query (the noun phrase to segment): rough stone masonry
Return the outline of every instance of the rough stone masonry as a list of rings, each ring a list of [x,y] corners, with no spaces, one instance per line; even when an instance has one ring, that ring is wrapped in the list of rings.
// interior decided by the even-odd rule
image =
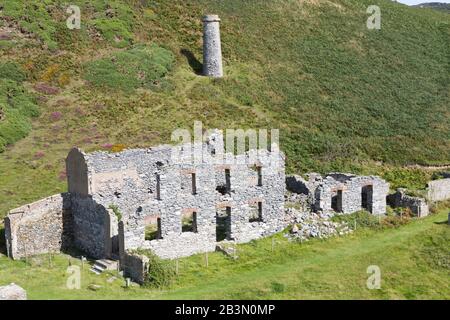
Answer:
[[[308,181],[298,176],[288,177],[286,182],[289,190],[293,192],[306,195],[311,211],[327,213],[338,213],[349,214],[364,209],[375,215],[381,215],[386,213],[386,197],[389,191],[389,184],[378,176],[359,176],[347,173],[331,173],[324,177],[315,173],[310,173]]]
[[[220,29],[220,18],[216,15],[207,15],[203,17],[203,75],[206,76],[217,78],[223,77],[222,52],[221,46]]]
[[[136,249],[149,249],[162,258],[175,258],[215,250],[217,241],[230,240],[242,243],[281,231],[287,225],[284,219],[285,167],[284,155],[272,145],[271,150],[254,150],[238,155],[224,153],[222,132],[216,130],[204,142],[173,147],[166,145],[153,148],[128,150],[118,153],[98,152],[87,154],[76,148],[71,150],[66,160],[66,167],[68,178],[68,193],[51,197],[11,211],[6,220],[6,234],[9,256],[15,259],[30,255],[61,250],[67,241],[93,258],[124,258]],[[191,161],[188,150],[200,150],[204,155],[199,162]],[[178,153],[183,156],[176,160],[172,157]],[[154,232],[149,232],[149,227],[154,228]]]

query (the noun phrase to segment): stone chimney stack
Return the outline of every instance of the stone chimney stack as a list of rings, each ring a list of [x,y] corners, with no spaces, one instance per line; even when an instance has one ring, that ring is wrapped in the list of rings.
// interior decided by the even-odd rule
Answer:
[[[221,48],[220,29],[220,19],[218,15],[207,15],[203,17],[203,23],[204,27],[203,34],[203,75],[205,76],[217,78],[223,77],[222,54]]]

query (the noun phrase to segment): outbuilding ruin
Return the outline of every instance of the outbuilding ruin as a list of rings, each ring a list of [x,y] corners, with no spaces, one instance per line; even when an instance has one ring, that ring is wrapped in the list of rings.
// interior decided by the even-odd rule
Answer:
[[[316,173],[308,174],[308,179],[304,179],[299,176],[288,177],[287,182],[288,189],[293,192],[307,195],[307,199],[311,210],[317,212],[350,214],[364,209],[375,215],[382,215],[386,213],[386,197],[389,191],[389,183],[377,176],[358,176],[353,174],[343,173],[331,173],[324,177]]]

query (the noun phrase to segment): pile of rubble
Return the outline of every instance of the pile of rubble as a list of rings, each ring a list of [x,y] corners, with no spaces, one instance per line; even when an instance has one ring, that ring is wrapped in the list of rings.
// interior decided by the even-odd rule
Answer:
[[[291,240],[306,241],[312,238],[328,238],[334,236],[342,236],[351,233],[353,230],[344,222],[333,222],[331,219],[332,215],[328,214],[310,212],[306,211],[300,211],[294,208],[288,208],[285,215],[289,216],[292,222],[293,226],[290,232],[284,236]]]

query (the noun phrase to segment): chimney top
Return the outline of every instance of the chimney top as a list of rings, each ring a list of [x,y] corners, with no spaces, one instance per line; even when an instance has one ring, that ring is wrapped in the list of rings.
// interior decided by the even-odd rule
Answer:
[[[221,21],[218,15],[205,15],[203,18],[203,22],[219,22]]]

